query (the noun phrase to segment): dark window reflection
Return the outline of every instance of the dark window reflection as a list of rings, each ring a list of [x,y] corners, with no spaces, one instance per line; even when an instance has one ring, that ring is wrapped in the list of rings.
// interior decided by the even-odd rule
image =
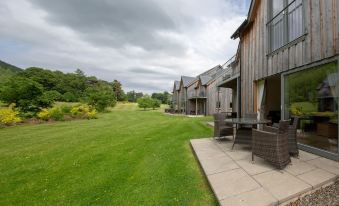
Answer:
[[[285,79],[285,116],[288,118],[295,116],[300,116],[300,122],[298,128],[298,141],[301,143],[322,149],[332,152],[337,153],[338,143],[338,99],[339,89],[338,85],[339,77],[337,63],[326,64],[312,69],[309,69],[288,75]]]

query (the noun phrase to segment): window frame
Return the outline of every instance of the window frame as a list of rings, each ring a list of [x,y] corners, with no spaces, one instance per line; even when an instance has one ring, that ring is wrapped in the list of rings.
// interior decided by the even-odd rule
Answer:
[[[294,3],[298,0],[292,0],[289,4],[288,1],[290,0],[282,0],[284,5],[282,10],[275,15],[273,17],[273,0],[268,0],[267,3],[267,19],[266,28],[268,36],[267,51],[268,51],[267,55],[275,53],[283,48],[288,47],[295,44],[300,41],[304,40],[304,38],[307,32],[306,33],[305,24],[305,1],[301,0],[301,6],[302,18],[301,23],[302,29],[301,27],[302,34],[298,37],[294,38],[293,40],[289,40],[289,27],[288,14],[285,13],[288,12],[288,8]],[[282,20],[283,18],[283,44],[279,47],[274,49],[273,46],[273,39],[272,34],[271,23],[281,14],[283,15]]]

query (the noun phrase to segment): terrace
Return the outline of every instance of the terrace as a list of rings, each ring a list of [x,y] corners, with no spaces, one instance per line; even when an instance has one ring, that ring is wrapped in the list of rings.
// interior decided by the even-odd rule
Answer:
[[[337,180],[339,176],[339,163],[321,157],[301,150],[299,158],[292,158],[292,164],[288,165],[284,170],[278,170],[259,157],[255,157],[255,162],[251,163],[251,149],[245,146],[238,145],[232,150],[232,138],[226,138],[221,140],[217,140],[212,138],[196,139],[191,140],[191,145],[200,164],[217,199],[221,205],[271,205],[286,204],[307,193],[314,191],[331,184]]]

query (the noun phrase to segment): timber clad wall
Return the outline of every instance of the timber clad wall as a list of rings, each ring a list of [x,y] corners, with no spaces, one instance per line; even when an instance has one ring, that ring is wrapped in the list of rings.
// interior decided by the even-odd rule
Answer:
[[[220,88],[220,92],[218,92],[218,84],[222,81],[224,76],[226,72],[230,73],[230,68],[224,69],[219,65],[201,74],[196,77],[192,77],[182,76],[180,82],[180,88],[177,92],[173,88],[173,95],[178,94],[179,98],[177,98],[177,104],[179,112],[187,114],[202,114],[211,115],[218,112],[226,112],[231,111],[230,104],[232,101],[232,93],[231,89],[224,88]],[[173,106],[175,106],[175,102],[173,100]],[[220,104],[220,108],[216,107]]]
[[[187,87],[187,94],[188,94],[187,98],[189,98],[191,94],[195,91],[195,87],[198,85],[198,81],[194,81],[196,82]],[[191,112],[194,108],[195,111],[195,104],[191,104],[193,103],[189,100],[187,100],[187,105],[188,103],[187,109],[188,107],[187,112],[187,114],[190,114],[190,110]]]
[[[305,35],[284,48],[280,49],[268,55],[268,40],[269,38],[266,26],[268,18],[268,0],[255,1],[253,9],[252,25],[244,32],[240,35],[241,69],[241,96],[242,102],[241,106],[243,114],[253,112],[254,103],[253,85],[254,81],[273,75],[277,74],[321,60],[337,55],[339,50],[339,22],[338,18],[339,14],[339,1],[335,0],[303,0],[304,17]]]
[[[209,86],[208,84],[207,93],[207,111],[209,115],[220,112],[229,112],[231,111],[230,104],[232,101],[232,89],[220,88],[220,92],[218,95],[217,84],[221,82],[224,75],[221,75],[213,81]],[[217,106],[218,98],[220,102],[220,110],[219,112],[216,106]]]

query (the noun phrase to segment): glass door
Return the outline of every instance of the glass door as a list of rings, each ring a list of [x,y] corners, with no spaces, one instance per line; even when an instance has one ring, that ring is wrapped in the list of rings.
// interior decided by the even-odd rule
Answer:
[[[318,151],[323,151],[334,154],[338,157],[338,107],[339,85],[338,61],[329,63],[311,68],[285,74],[283,81],[283,105],[284,119],[288,119],[297,116],[300,118],[297,133],[298,142],[303,145],[313,148]]]

